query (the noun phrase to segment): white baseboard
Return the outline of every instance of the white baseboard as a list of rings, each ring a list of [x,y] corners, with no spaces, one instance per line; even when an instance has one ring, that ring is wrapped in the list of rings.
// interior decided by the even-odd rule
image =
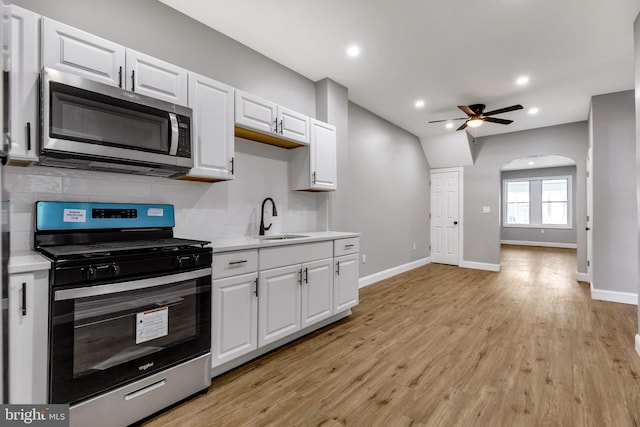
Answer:
[[[494,264],[477,262],[467,261],[463,260],[460,264],[460,267],[474,269],[491,271],[496,272],[500,272],[501,264]]]
[[[408,263],[385,270],[378,272],[368,276],[363,277],[359,279],[359,288],[362,288],[377,282],[391,277],[401,273],[406,272],[430,263],[430,256],[425,258]]]
[[[547,242],[527,241],[505,240],[501,240],[500,243],[509,245],[532,246],[546,247],[559,248],[567,248],[576,249],[578,244],[564,243]]]
[[[587,273],[582,273],[577,271],[576,274],[576,281],[586,282],[588,283],[590,282],[589,277]]]
[[[594,288],[594,284],[592,283],[590,284],[591,294],[591,298],[595,300],[599,300],[611,302],[628,304],[633,305],[638,305],[638,294],[636,293],[622,292],[609,290],[605,290]]]
[[[640,335],[638,334],[636,334],[635,339],[635,348],[636,352],[640,355]]]

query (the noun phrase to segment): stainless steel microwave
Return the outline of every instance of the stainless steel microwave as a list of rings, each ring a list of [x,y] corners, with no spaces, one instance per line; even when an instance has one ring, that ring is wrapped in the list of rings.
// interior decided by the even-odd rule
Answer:
[[[41,139],[39,165],[110,171],[159,176],[174,177],[186,174],[193,165],[191,132],[192,109],[49,68],[43,68],[41,79]]]

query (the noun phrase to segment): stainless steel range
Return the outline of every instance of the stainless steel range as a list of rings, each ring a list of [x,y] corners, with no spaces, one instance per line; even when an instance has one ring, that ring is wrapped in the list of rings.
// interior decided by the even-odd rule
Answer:
[[[49,403],[71,403],[71,425],[127,425],[207,388],[210,384],[211,272],[212,252],[206,241],[173,238],[174,210],[172,205],[59,202],[37,202],[36,207],[35,249],[51,259],[50,287]]]

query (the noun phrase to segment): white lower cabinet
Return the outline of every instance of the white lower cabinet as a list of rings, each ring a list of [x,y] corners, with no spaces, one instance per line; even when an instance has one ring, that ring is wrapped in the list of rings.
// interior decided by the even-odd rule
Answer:
[[[258,346],[263,346],[286,336],[300,329],[301,308],[301,281],[302,271],[300,265],[294,265],[259,272],[259,299]]]
[[[352,307],[358,304],[359,298],[358,294],[359,258],[359,254],[353,254],[335,258],[334,285],[334,310],[336,313]]]
[[[257,349],[257,316],[258,312],[257,283],[257,273],[251,273],[227,278],[213,280],[212,305],[213,314],[212,319],[212,365],[217,366]]]
[[[303,279],[301,299],[301,327],[303,328],[329,317],[333,314],[333,284],[332,259],[327,259],[308,263],[302,265],[303,271]]]
[[[9,403],[18,404],[46,403],[46,394],[48,339],[48,305],[47,301],[48,289],[47,271],[30,273],[12,274],[9,279],[8,314],[9,351],[8,355],[9,367]]]
[[[231,365],[219,366],[234,360],[249,360],[239,357],[251,353],[259,355],[262,347],[299,336],[298,332],[341,313],[358,304],[359,237],[355,237],[298,244],[290,244],[263,248],[214,253],[213,269],[212,366],[222,372]]]

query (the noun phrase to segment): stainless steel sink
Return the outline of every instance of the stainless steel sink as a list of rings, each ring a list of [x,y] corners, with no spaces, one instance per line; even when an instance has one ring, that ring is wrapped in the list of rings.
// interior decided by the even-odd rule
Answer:
[[[260,236],[259,239],[262,240],[284,240],[302,238],[309,237],[305,235],[285,234],[280,234],[282,235],[278,235]]]

